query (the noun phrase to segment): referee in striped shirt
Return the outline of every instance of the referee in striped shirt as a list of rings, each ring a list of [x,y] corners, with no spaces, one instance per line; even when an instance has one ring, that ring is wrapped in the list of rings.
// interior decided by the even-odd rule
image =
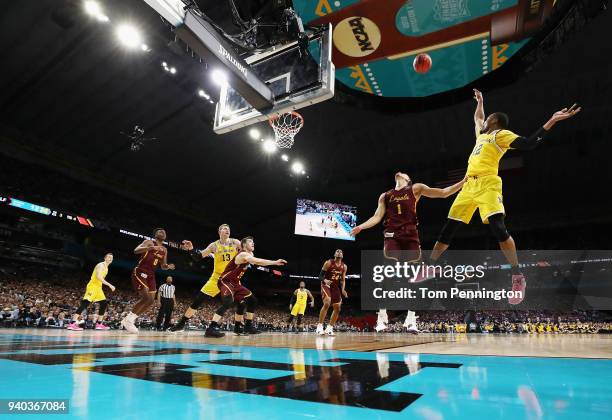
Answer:
[[[163,330],[168,329],[171,321],[171,317],[173,309],[176,303],[175,294],[175,287],[172,283],[172,277],[168,276],[165,283],[158,288],[157,301],[160,306],[159,312],[156,321],[156,326],[157,330],[160,330],[162,326],[162,320],[164,321]]]

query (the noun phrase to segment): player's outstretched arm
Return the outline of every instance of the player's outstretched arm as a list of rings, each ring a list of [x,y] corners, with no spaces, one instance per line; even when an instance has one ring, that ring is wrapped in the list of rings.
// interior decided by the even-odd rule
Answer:
[[[385,192],[379,196],[377,208],[374,215],[367,220],[363,223],[355,227],[351,231],[351,235],[354,236],[358,234],[363,230],[368,229],[380,223],[384,216],[386,208],[384,200]]]
[[[477,137],[480,133],[484,124],[485,118],[484,105],[484,101],[482,93],[478,89],[473,89],[474,93],[474,98],[477,102],[477,106],[474,115],[475,131]]]
[[[246,253],[243,254],[248,254],[242,258],[244,262],[248,262],[250,264],[261,266],[272,266],[270,265],[279,266],[287,265],[287,261],[282,259],[273,260],[269,260],[255,257]],[[236,262],[239,263],[239,261]],[[237,259],[238,261],[238,256]]]
[[[143,242],[134,249],[134,253],[137,254],[143,254],[150,250],[152,250],[155,246],[154,242],[151,240],[144,240]]]
[[[565,108],[559,111],[555,112],[543,127],[547,131],[551,129],[557,123],[566,119],[568,119],[574,116],[581,111],[581,106],[580,108],[575,102],[569,109]]]
[[[559,111],[555,112],[547,122],[529,137],[525,137],[521,136],[517,137],[510,143],[509,147],[513,149],[524,150],[532,150],[536,148],[545,137],[549,130],[551,130],[554,125],[559,122],[572,117],[581,111],[581,108],[576,103],[569,108],[565,108]]]
[[[181,245],[179,247],[180,249],[186,251],[190,251],[194,249],[194,247],[191,241],[187,240],[183,240],[181,243]]]
[[[430,187],[425,184],[419,183],[413,185],[413,191],[417,200],[421,195],[430,198],[446,198],[454,194],[461,189],[466,181],[466,177],[460,181],[452,185],[442,189],[440,188],[434,188]]]
[[[201,254],[202,258],[204,258],[216,252],[216,242],[211,242],[203,251],[202,249]]]

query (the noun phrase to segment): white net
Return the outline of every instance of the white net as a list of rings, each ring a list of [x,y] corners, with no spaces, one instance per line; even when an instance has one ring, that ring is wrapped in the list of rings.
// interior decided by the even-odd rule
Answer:
[[[274,131],[276,144],[280,148],[291,148],[294,142],[295,135],[299,132],[303,125],[304,121],[302,116],[296,112],[289,112],[274,116],[269,119],[269,122]]]

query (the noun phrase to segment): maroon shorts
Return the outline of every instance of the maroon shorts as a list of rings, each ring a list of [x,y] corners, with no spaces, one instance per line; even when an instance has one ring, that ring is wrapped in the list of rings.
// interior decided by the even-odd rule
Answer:
[[[417,261],[421,258],[420,240],[416,229],[412,229],[398,232],[384,232],[384,252],[386,258],[393,259],[406,262]]]
[[[218,286],[220,290],[221,297],[231,296],[234,302],[242,302],[246,298],[252,295],[252,292],[248,288],[244,287],[241,283],[235,284],[229,282],[225,282],[219,279]]]
[[[321,285],[321,292],[323,299],[331,298],[331,304],[336,304],[342,302],[342,296],[339,288],[337,284],[332,282],[328,287],[322,280]]]
[[[149,292],[156,292],[156,281],[154,272],[146,271],[137,267],[133,270],[131,278],[133,286],[135,290],[139,291],[147,287]]]

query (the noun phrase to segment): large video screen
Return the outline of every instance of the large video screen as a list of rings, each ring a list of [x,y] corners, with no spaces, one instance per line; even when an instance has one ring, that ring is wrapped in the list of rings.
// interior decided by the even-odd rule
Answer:
[[[357,216],[357,210],[355,206],[324,202],[306,199],[297,199],[295,234],[308,236],[346,240],[355,240],[350,234],[351,229],[356,226]]]

